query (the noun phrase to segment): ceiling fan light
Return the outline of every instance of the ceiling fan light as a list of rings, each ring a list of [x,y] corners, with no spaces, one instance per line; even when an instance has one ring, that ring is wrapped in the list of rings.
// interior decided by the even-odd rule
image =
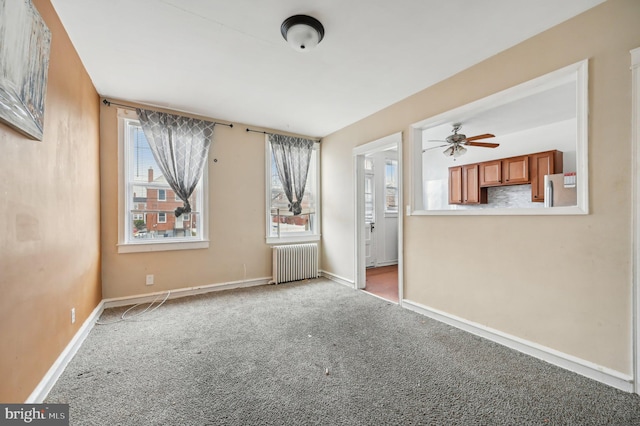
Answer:
[[[460,145],[457,145],[454,149],[453,155],[455,159],[456,158],[459,157],[463,155],[467,152],[467,149],[464,147]]]
[[[442,153],[446,156],[453,156],[454,154],[454,147],[452,146],[450,146]]]
[[[320,22],[314,18],[306,15],[295,15],[286,19],[281,26],[281,34],[291,47],[298,51],[303,52],[313,49],[324,37],[324,28]]]

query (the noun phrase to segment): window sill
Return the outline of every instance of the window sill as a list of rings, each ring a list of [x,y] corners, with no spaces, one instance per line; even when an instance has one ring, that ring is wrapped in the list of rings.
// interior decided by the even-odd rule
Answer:
[[[279,244],[298,243],[315,242],[320,241],[320,235],[305,235],[303,236],[279,237],[267,237],[266,240],[267,244]]]
[[[181,241],[159,242],[131,243],[124,243],[118,244],[118,254],[127,253],[151,252],[160,251],[172,251],[198,249],[205,249],[209,247],[209,240],[199,240],[197,241]]]

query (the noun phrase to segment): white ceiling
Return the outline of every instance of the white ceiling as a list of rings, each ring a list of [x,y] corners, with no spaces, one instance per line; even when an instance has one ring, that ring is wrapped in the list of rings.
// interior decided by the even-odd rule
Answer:
[[[317,137],[323,137],[403,99],[600,3],[605,0],[322,0],[51,0],[100,95],[193,113],[228,121]],[[282,20],[294,14],[307,14],[320,20],[325,28],[325,39],[313,50],[302,53],[292,50],[279,33]]]

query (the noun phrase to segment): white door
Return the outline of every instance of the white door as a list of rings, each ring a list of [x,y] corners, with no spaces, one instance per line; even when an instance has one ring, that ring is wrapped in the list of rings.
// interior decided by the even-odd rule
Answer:
[[[366,170],[364,184],[364,216],[365,227],[364,231],[365,249],[365,267],[372,267],[376,265],[376,254],[375,209],[375,182],[373,170]]]

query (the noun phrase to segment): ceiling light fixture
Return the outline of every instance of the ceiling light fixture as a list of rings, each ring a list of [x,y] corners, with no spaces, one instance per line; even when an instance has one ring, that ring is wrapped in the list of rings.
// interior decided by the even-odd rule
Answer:
[[[467,152],[467,149],[463,146],[459,144],[454,144],[450,146],[442,153],[446,156],[452,156],[456,158],[463,155]]]
[[[286,19],[281,26],[281,33],[284,38],[295,50],[303,52],[307,51],[315,47],[324,37],[324,26],[316,19],[306,15],[295,15]]]

